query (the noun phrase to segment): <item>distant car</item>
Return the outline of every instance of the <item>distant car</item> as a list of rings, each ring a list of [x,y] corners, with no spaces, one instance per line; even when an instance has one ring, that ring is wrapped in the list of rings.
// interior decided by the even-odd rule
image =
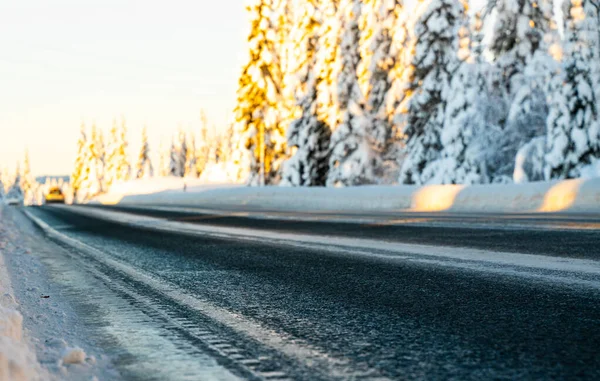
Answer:
[[[52,187],[46,197],[46,203],[63,203],[65,202],[65,198],[63,193],[60,188],[56,187]]]
[[[12,197],[8,197],[5,199],[5,203],[8,205],[10,205],[17,206],[22,204],[22,200],[20,198]]]

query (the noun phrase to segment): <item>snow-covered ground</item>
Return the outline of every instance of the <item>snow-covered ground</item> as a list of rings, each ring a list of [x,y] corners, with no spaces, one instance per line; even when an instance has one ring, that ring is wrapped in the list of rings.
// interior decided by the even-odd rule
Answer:
[[[518,184],[500,184],[465,186],[459,185],[409,186],[372,186],[337,188],[248,187],[232,184],[206,184],[174,178],[161,178],[129,182],[116,187],[109,193],[96,198],[94,202],[105,204],[140,205],[163,205],[246,211],[266,210],[292,212],[369,213],[417,212],[538,213],[553,212],[600,213],[600,177],[586,179]]]
[[[6,266],[2,254],[6,249],[6,242],[0,238],[0,357],[0,381],[15,381],[38,380],[42,379],[42,369],[30,344],[24,336],[23,329],[23,317],[18,310],[18,304],[15,298],[14,294]],[[4,226],[0,223],[0,236],[6,233]]]
[[[40,260],[40,256],[49,255],[59,247],[49,244],[15,208],[0,205],[0,381],[58,380],[83,381],[102,379],[117,379],[118,374],[111,370],[110,361],[88,342],[85,331],[64,292],[51,281],[45,267]]]

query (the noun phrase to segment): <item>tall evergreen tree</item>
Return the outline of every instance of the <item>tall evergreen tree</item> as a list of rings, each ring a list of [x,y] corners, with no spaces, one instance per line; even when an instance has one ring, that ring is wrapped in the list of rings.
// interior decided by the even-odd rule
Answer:
[[[321,25],[318,30],[319,41],[316,56],[316,61],[314,69],[315,75],[318,79],[316,82],[317,104],[316,106],[317,118],[328,126],[330,130],[334,130],[339,123],[340,117],[337,95],[337,82],[341,67],[340,52],[342,25],[338,10],[340,4],[340,0],[320,0]]]
[[[508,107],[501,134],[493,149],[502,155],[497,155],[495,168],[490,174],[494,182],[509,182],[514,170],[514,162],[517,151],[532,139],[545,133],[545,123],[548,113],[547,96],[548,90],[547,85],[555,63],[549,53],[549,43],[557,35],[553,19],[551,0],[492,0],[497,15],[490,50],[494,57],[495,64],[501,76],[501,83]]]
[[[98,182],[100,190],[98,191],[101,193],[106,191],[106,179],[105,175],[106,169],[106,148],[104,139],[104,135],[102,129],[99,129],[97,133],[97,138],[95,146],[97,151],[97,158],[96,163],[97,167],[96,171],[97,171]]]
[[[169,156],[169,172],[170,176],[179,177],[184,177],[184,172],[183,170],[184,164],[181,163],[182,156],[180,152],[180,145],[176,143],[174,138],[172,138]]]
[[[117,174],[116,181],[126,181],[130,179],[131,173],[131,166],[128,155],[127,150],[128,148],[127,131],[125,120],[123,118],[119,135],[117,161],[118,162],[117,169]]]
[[[117,120],[113,120],[113,125],[110,131],[106,154],[105,179],[105,183],[107,190],[110,190],[117,177],[118,160],[117,159],[118,155],[119,137],[117,124]]]
[[[33,192],[35,185],[35,180],[31,173],[30,158],[28,149],[25,153],[23,165],[23,169],[21,175],[21,188],[24,193]]]
[[[21,172],[20,164],[18,161],[17,164],[15,174],[12,184],[9,188],[7,195],[8,198],[15,198],[21,200],[23,200],[24,193],[21,186],[22,182],[21,177],[22,179]]]
[[[366,96],[366,102],[365,115],[370,126],[368,139],[374,160],[373,171],[378,178],[386,177],[385,171],[388,163],[396,161],[397,145],[396,132],[394,128],[394,116],[396,107],[389,107],[390,101],[399,103],[404,94],[394,94],[393,85],[403,88],[405,84],[403,80],[406,62],[407,36],[405,21],[403,17],[403,4],[401,0],[377,0],[375,4],[373,15],[374,25],[369,27],[372,31],[368,33],[373,36],[367,49],[363,54],[369,57],[366,61],[363,55],[363,62],[369,62],[368,66],[365,65],[367,82],[363,92]],[[400,98],[393,99],[395,95],[400,95]]]
[[[189,164],[188,160],[192,160],[192,153],[188,146],[188,137],[184,130],[180,128],[178,139],[178,147],[177,152],[179,156],[177,162],[179,167],[177,172],[180,173],[180,177],[185,177],[188,173],[187,169]]]
[[[279,168],[285,156],[285,133],[278,107],[281,103],[282,91],[282,80],[280,55],[276,48],[278,47],[276,18],[274,0],[249,0],[247,7],[251,20],[250,34],[248,38],[249,52],[249,59],[239,80],[238,99],[235,111],[236,125],[237,157],[232,158],[239,169],[235,177],[239,180],[246,180],[251,184],[272,184],[278,182]]]
[[[136,179],[150,178],[154,176],[154,169],[151,161],[149,144],[148,142],[147,129],[148,128],[144,127],[142,133],[142,143],[140,153],[138,158],[137,167]]]
[[[330,133],[329,127],[317,116],[317,88],[322,78],[315,73],[315,67],[317,55],[319,38],[318,34],[323,15],[321,14],[317,0],[303,0],[299,5],[299,17],[290,39],[295,40],[294,53],[295,70],[297,74],[296,87],[296,95],[301,111],[299,117],[292,122],[287,130],[287,146],[295,150],[294,154],[284,164],[282,174],[282,185],[301,186],[321,186],[325,185],[328,168],[328,157]]]
[[[115,183],[129,180],[131,172],[131,167],[128,156],[127,151],[128,146],[126,125],[124,119],[119,128],[115,118],[110,133],[109,142],[107,147],[105,163],[105,172],[104,177],[107,190]]]
[[[197,148],[195,152],[196,158],[196,170],[199,177],[205,170],[209,162],[209,158],[211,143],[209,140],[208,131],[208,120],[206,115],[203,110],[201,113],[201,121],[200,134],[198,143]]]
[[[591,0],[565,0],[563,7],[565,18],[564,32],[565,36],[565,44],[564,48],[565,58],[562,74],[557,77],[555,87],[556,93],[552,99],[547,128],[546,143],[547,148],[545,172],[546,179],[559,179],[579,177],[581,168],[586,165],[600,159],[600,114],[599,93],[594,90],[594,75],[592,65],[597,64],[593,44],[593,39],[589,38],[587,20],[594,9],[590,7]]]
[[[442,150],[439,171],[436,175],[438,182],[445,184],[473,184],[484,183],[488,181],[484,151],[487,147],[481,147],[481,141],[487,133],[486,129],[488,121],[483,109],[487,100],[487,90],[486,71],[488,66],[482,58],[483,23],[480,14],[475,14],[471,36],[469,36],[466,25],[460,30],[460,38],[459,55],[462,60],[458,69],[452,77],[450,94],[453,94],[446,105],[444,125],[441,136]]]
[[[340,14],[343,21],[343,32],[340,49],[341,59],[341,70],[339,74],[337,83],[338,87],[337,97],[340,114],[339,124],[332,133],[330,145],[331,153],[327,184],[331,186],[346,186],[374,183],[373,163],[375,159],[369,145],[369,131],[371,127],[364,117],[364,99],[358,81],[357,69],[360,62],[359,41],[360,36],[359,23],[361,15],[361,0],[343,0],[340,6]]]
[[[80,129],[80,133],[79,138],[77,144],[77,150],[76,159],[74,165],[73,171],[71,175],[71,185],[74,193],[76,194],[82,186],[84,175],[84,168],[86,164],[86,158],[87,136],[85,126],[82,122]]]
[[[98,146],[99,142],[97,126],[93,123],[91,130],[90,136],[85,147],[84,152],[82,179],[78,193],[78,201],[81,202],[85,201],[97,195],[102,192],[101,175],[99,172],[101,170],[100,155],[101,153]]]
[[[164,144],[161,139],[161,142],[159,148],[159,176],[162,177],[168,177],[170,174],[169,156],[170,152],[166,150]]]
[[[435,177],[441,155],[442,146],[440,137],[443,127],[445,108],[451,96],[450,87],[452,76],[459,63],[457,52],[458,48],[458,30],[463,23],[464,5],[454,0],[429,0],[419,5],[418,16],[415,26],[415,44],[409,90],[413,93],[408,101],[408,117],[405,132],[407,136],[407,156],[402,165],[399,182],[410,184],[425,184],[438,181]]]

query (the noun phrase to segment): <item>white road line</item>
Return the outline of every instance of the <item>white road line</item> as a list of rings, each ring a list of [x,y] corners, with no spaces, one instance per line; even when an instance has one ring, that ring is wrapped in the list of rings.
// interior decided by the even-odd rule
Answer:
[[[342,379],[389,380],[384,377],[353,368],[349,360],[330,356],[326,352],[299,339],[291,337],[263,326],[259,322],[252,320],[200,299],[175,285],[160,279],[145,271],[114,259],[100,250],[55,230],[45,222],[25,209],[25,214],[45,232],[48,236],[66,244],[92,257],[98,262],[118,270],[135,280],[142,283],[174,301],[195,310],[208,317],[291,358],[296,360],[310,368],[316,365],[318,369],[325,369],[330,374]],[[242,360],[240,363],[250,366]]]

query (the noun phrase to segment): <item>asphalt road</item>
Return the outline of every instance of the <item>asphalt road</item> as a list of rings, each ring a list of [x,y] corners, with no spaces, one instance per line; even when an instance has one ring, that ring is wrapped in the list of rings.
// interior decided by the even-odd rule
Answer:
[[[177,322],[177,339],[215,357],[222,366],[240,378],[317,380],[349,379],[600,379],[600,288],[559,284],[505,274],[406,261],[384,261],[366,256],[353,256],[312,248],[292,247],[271,242],[252,242],[227,238],[193,236],[144,230],[73,213],[67,208],[34,208],[32,213],[62,234],[96,249],[101,255],[126,265],[129,270],[84,256],[78,268],[89,269],[110,288],[127,296],[133,305],[150,316]],[[359,224],[263,219],[184,212],[161,212],[137,209],[135,213],[198,224],[243,227],[276,231],[369,238],[414,243],[495,250],[598,260],[600,255],[600,231],[581,219],[582,229],[535,229],[535,221],[525,222],[532,228],[506,229],[499,223],[473,228],[450,219],[443,226],[410,224]],[[135,269],[178,290],[176,294],[135,277]],[[135,363],[135,356],[130,356],[128,366]],[[600,279],[592,279],[592,284],[600,285]],[[206,336],[193,333],[200,328]]]

